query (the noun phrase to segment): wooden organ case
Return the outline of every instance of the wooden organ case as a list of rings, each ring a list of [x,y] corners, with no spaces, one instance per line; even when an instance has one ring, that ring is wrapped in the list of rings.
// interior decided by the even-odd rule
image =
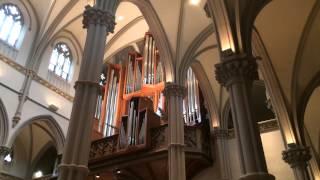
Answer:
[[[98,98],[96,112],[94,128],[92,138],[94,140],[113,136],[117,138],[117,152],[123,152],[134,149],[143,149],[148,148],[150,144],[149,129],[160,125],[160,116],[164,108],[164,97],[162,93],[164,86],[164,73],[158,50],[155,45],[155,41],[150,33],[146,33],[144,41],[143,53],[131,52],[128,55],[128,59],[118,64],[106,64],[101,75],[101,94]]]
[[[168,153],[169,130],[167,122],[162,122],[161,117],[165,108],[165,99],[162,93],[165,85],[165,80],[164,71],[160,60],[160,56],[155,44],[155,41],[150,33],[146,33],[143,48],[142,53],[131,51],[126,54],[127,58],[117,64],[106,64],[101,77],[101,94],[97,100],[96,118],[93,132],[93,140],[91,144],[89,166],[91,174],[90,175],[93,179],[97,174],[105,179],[111,179],[111,176],[120,179],[138,179],[148,180],[153,179],[159,179],[168,180],[168,174],[164,171],[159,171],[159,169],[167,169]],[[183,102],[183,114],[185,125],[184,129],[185,133],[184,136],[187,173],[187,179],[192,179],[193,176],[205,168],[209,167],[212,163],[210,145],[210,130],[203,96],[199,87],[199,84],[191,68],[187,72],[187,80],[185,85],[187,90],[187,95]],[[153,173],[152,177],[148,176]]]

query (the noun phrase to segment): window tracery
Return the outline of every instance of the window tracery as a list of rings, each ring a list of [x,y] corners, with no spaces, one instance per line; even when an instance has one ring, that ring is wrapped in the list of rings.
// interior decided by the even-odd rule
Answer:
[[[69,79],[71,66],[72,60],[72,55],[69,47],[64,43],[58,43],[53,50],[52,53],[48,69],[56,75],[60,77],[65,80],[67,80]]]
[[[16,5],[12,4],[4,4],[0,6],[0,39],[10,46],[15,47],[20,36],[23,26],[23,17],[20,10],[19,9]]]

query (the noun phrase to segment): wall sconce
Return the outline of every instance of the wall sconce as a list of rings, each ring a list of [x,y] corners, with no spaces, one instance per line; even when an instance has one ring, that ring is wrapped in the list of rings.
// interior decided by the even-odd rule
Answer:
[[[49,110],[50,110],[54,112],[58,111],[59,108],[55,105],[53,104],[51,104],[48,106]]]

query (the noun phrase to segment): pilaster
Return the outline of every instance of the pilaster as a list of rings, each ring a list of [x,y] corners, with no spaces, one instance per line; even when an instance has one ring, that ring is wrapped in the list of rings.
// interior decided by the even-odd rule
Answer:
[[[16,110],[15,114],[12,120],[12,127],[14,128],[19,122],[21,118],[22,111],[24,104],[27,99],[29,92],[32,81],[33,78],[36,73],[32,70],[31,69],[27,69],[25,80],[21,90],[20,89],[19,99],[19,103]]]

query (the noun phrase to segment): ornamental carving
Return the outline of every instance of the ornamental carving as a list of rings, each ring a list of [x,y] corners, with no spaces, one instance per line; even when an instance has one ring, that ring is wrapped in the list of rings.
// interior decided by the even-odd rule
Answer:
[[[184,138],[185,146],[191,148],[197,148],[197,135],[196,133],[197,129],[185,127],[184,130],[185,131],[184,134]]]
[[[89,155],[90,159],[95,159],[110,155],[112,155],[115,150],[116,150],[117,144],[117,136],[111,136],[100,140],[94,141],[91,145],[90,153]]]
[[[4,146],[0,146],[0,156],[4,156],[10,153],[11,153],[12,150],[9,148]]]
[[[167,145],[166,142],[166,133],[168,126],[166,125],[167,126],[156,127],[158,128],[153,128],[151,131],[151,145],[152,149],[154,149],[166,146]]]
[[[167,83],[166,83],[164,91],[164,96],[168,97],[172,96],[179,97],[185,97],[186,93],[186,88],[183,86],[173,83],[169,83],[171,82]]]
[[[290,146],[289,144],[289,149],[285,151],[282,152],[283,160],[287,163],[293,168],[297,167],[298,166],[307,166],[307,162],[311,159],[310,150],[307,146],[307,148],[298,146],[295,144],[291,144]]]
[[[229,57],[232,59],[227,59],[221,63],[215,65],[216,71],[215,69],[216,77],[217,81],[223,86],[227,87],[232,84],[239,81],[244,82],[251,82],[254,80],[258,79],[258,72],[257,70],[258,66],[254,57],[246,57],[248,56],[242,57],[237,57]]]
[[[113,33],[116,24],[115,21],[115,17],[112,13],[108,11],[104,11],[95,7],[87,6],[86,5],[83,15],[83,26],[84,28],[88,28],[90,24],[106,26],[107,33],[108,32],[109,32]]]

